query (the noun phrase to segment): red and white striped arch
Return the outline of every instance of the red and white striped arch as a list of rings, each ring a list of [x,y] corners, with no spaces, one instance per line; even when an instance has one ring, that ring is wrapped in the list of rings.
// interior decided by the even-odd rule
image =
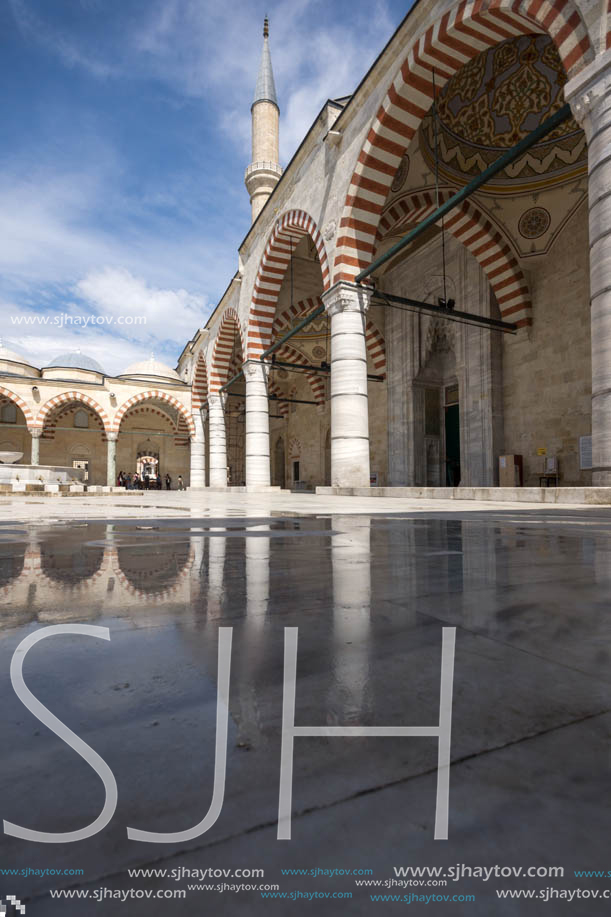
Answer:
[[[83,408],[83,406],[73,402],[65,404],[50,412],[44,425],[44,429],[42,435],[42,439],[47,440],[53,440],[55,437],[55,433],[58,426],[62,419],[73,412]],[[91,411],[91,418],[100,430],[102,441],[106,441],[103,422],[100,416],[95,411]],[[74,428],[78,431],[79,428]]]
[[[330,273],[327,255],[322,237],[314,221],[304,210],[290,210],[277,220],[263,254],[255,282],[249,318],[248,337],[248,359],[257,359],[272,342],[272,331],[280,289],[295,247],[305,235],[309,235],[314,243],[318,253],[324,290],[330,287]]]
[[[314,372],[306,372],[305,374],[312,390],[315,399],[318,404],[324,404],[325,400],[325,382],[321,375]],[[279,360],[294,363],[303,363],[307,360],[303,355],[289,344],[285,343],[275,354]]]
[[[495,294],[503,318],[522,326],[530,324],[532,315],[528,285],[516,258],[504,237],[479,206],[469,200],[463,202],[445,217],[445,228],[473,254],[485,272]],[[434,189],[407,195],[393,202],[384,212],[379,224],[378,239],[395,230],[403,223],[419,223],[436,209]],[[444,190],[439,192],[442,204],[455,192]]]
[[[229,307],[224,312],[221,320],[213,351],[209,382],[209,390],[216,393],[230,378],[229,371],[234,345],[237,337],[243,355],[244,349],[238,314],[233,308]]]
[[[0,394],[20,408],[24,416],[28,427],[36,426],[33,415],[29,407],[23,399],[13,392],[1,386],[0,387]]]
[[[202,353],[200,351],[196,361],[192,384],[192,408],[194,412],[199,411],[206,402],[208,395],[208,384],[206,364]]]
[[[366,342],[369,355],[376,373],[386,375],[386,355],[385,340],[381,333],[371,320],[368,320],[366,324]]]
[[[178,399],[164,391],[160,390],[147,390],[130,397],[127,401],[123,403],[116,413],[112,421],[111,432],[119,432],[121,422],[128,411],[136,405],[148,400],[155,399],[159,400],[171,405],[182,416],[186,423],[190,436],[195,436],[195,426],[191,416],[187,409]]]
[[[48,400],[40,409],[33,425],[42,429],[48,416],[54,409],[61,405],[69,403],[81,403],[96,413],[102,422],[103,426],[105,432],[109,432],[112,428],[109,418],[105,410],[92,398],[88,395],[75,391],[71,391],[62,393]]]
[[[269,379],[268,384],[268,393],[277,395],[280,398],[286,398],[287,394],[274,379]],[[290,406],[288,402],[276,402],[278,413],[285,418],[288,415]]]
[[[334,282],[341,280],[353,281],[356,275],[372,261],[378,222],[399,163],[432,103],[433,95],[432,75],[434,70],[438,90],[468,61],[488,48],[508,38],[534,32],[547,32],[554,41],[567,73],[573,75],[581,70],[594,56],[585,24],[573,0],[463,0],[446,13],[413,43],[382,104],[378,111],[361,150],[349,187],[340,224],[334,267]]]

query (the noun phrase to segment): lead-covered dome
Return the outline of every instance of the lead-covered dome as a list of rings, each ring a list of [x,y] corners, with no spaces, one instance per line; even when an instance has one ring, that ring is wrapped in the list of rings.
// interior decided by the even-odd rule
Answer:
[[[5,362],[16,363],[35,368],[28,358],[26,358],[22,355],[6,347],[0,342],[0,362]]]
[[[178,382],[183,382],[177,372],[162,362],[152,357],[149,359],[131,364],[120,376],[138,379],[145,381],[156,380]]]
[[[63,353],[55,357],[47,364],[47,368],[58,367],[63,367],[87,370],[105,374],[102,366],[93,358],[78,350],[70,352]]]

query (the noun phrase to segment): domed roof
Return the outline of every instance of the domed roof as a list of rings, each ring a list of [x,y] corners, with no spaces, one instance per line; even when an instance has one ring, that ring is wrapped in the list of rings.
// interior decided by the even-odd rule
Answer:
[[[47,367],[68,367],[93,371],[104,374],[104,370],[96,360],[84,354],[79,350],[63,353],[57,356],[47,364]]]
[[[182,381],[179,375],[167,365],[151,356],[148,360],[137,362],[128,366],[121,375],[125,376],[149,379],[152,377],[181,382]]]
[[[24,364],[28,366],[33,366],[29,359],[28,359],[16,352],[11,350],[4,346],[2,341],[0,341],[0,361],[6,361]]]

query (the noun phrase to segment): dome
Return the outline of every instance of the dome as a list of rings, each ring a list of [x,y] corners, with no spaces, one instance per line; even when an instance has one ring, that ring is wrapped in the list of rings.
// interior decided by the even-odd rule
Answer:
[[[13,362],[23,364],[34,368],[31,362],[23,356],[7,348],[0,343],[0,362]]]
[[[132,364],[120,375],[123,377],[143,378],[146,380],[153,378],[166,379],[164,380],[183,382],[177,372],[165,364],[152,357],[150,359]]]
[[[57,356],[47,364],[47,368],[54,367],[66,367],[93,371],[104,374],[104,370],[96,360],[78,351],[63,353]]]
[[[437,105],[439,170],[442,178],[450,182],[466,184],[563,106],[566,77],[563,65],[553,40],[545,34],[529,34],[508,39],[481,53],[458,70],[440,92]],[[538,191],[557,183],[575,179],[587,173],[587,148],[585,136],[573,117],[569,117],[542,140],[489,181],[496,190],[515,194],[517,181],[522,191]],[[421,124],[422,153],[430,168],[434,168],[436,137],[432,109]]]

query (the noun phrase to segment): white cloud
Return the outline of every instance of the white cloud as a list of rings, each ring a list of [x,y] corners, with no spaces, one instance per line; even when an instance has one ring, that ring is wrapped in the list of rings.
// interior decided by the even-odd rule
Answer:
[[[126,336],[142,338],[143,342],[157,340],[184,344],[203,323],[209,313],[209,305],[205,296],[193,294],[184,289],[160,289],[149,285],[143,278],[134,276],[125,268],[105,268],[90,273],[77,284],[75,291],[98,315],[113,318],[117,323],[112,326],[117,329],[125,329]],[[146,318],[146,324],[134,324],[133,320],[140,317]]]

